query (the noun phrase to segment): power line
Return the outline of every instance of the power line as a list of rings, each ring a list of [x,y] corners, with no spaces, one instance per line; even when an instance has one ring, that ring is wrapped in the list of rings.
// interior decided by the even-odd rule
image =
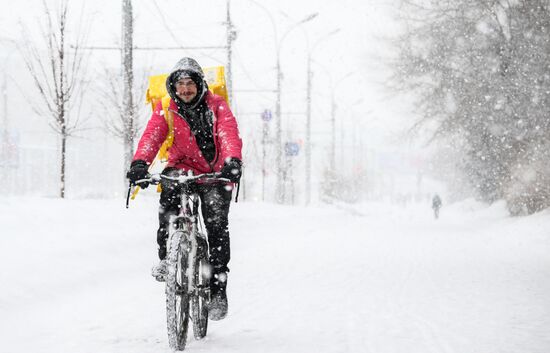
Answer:
[[[177,50],[210,49],[227,49],[227,46],[187,46],[165,47],[145,47],[133,46],[131,50]],[[77,47],[71,44],[71,48],[76,49],[76,48],[80,49],[97,50],[122,50],[122,47],[114,46],[97,46]],[[218,61],[220,60],[215,59]]]
[[[191,49],[189,48],[182,48],[183,46],[176,35],[175,35],[170,27],[169,27],[162,11],[158,5],[156,0],[154,0],[153,3],[161,19],[162,24],[164,27],[168,32],[174,41],[180,46],[179,50],[184,49]],[[200,54],[209,58],[217,62],[220,62],[220,60],[206,53],[202,52]],[[227,46],[222,48],[227,49]]]

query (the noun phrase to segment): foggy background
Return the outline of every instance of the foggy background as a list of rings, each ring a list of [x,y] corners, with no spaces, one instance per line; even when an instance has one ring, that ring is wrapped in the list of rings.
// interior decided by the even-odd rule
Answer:
[[[233,46],[233,96],[232,109],[237,118],[244,144],[245,173],[241,199],[274,201],[273,189],[268,185],[275,185],[274,117],[269,123],[265,181],[268,192],[262,195],[262,112],[267,109],[275,115],[276,59],[278,46],[283,77],[281,98],[282,120],[282,142],[296,143],[299,147],[298,156],[290,157],[292,174],[287,184],[287,203],[304,203],[307,54],[313,44],[312,59],[312,200],[318,200],[321,194],[323,173],[327,168],[341,171],[347,183],[363,178],[367,181],[361,193],[339,190],[339,194],[350,192],[361,198],[429,197],[429,193],[444,190],[427,178],[429,152],[422,142],[412,142],[407,130],[415,119],[406,94],[398,95],[385,86],[392,73],[388,64],[397,51],[391,41],[403,25],[396,19],[398,7],[394,2],[370,1],[311,2],[232,0],[229,6],[236,37]],[[70,110],[71,118],[80,117],[80,128],[67,142],[66,197],[111,197],[123,195],[125,189],[123,151],[121,140],[106,132],[105,123],[117,113],[104,94],[110,95],[107,80],[117,80],[122,92],[120,50],[102,50],[97,47],[121,47],[122,2],[105,1],[87,2],[69,1],[67,45],[72,45],[78,28],[87,35],[86,52],[85,88],[82,93],[82,103]],[[13,141],[9,159],[2,171],[6,181],[3,193],[57,196],[59,186],[59,138],[48,125],[48,118],[33,111],[32,106],[43,104],[16,46],[30,41],[43,50],[39,28],[44,27],[45,19],[42,0],[8,5],[11,11],[2,13],[0,19],[4,29],[0,44],[6,92],[2,102],[5,107],[2,124]],[[151,112],[144,100],[147,76],[168,72],[181,57],[192,56],[204,67],[225,65],[228,56],[223,48],[178,50],[164,48],[226,45],[226,1],[133,1],[134,27],[134,46],[142,48],[155,47],[155,50],[134,50],[134,92],[138,100],[140,128],[144,126]],[[336,102],[335,166],[328,165],[331,148],[331,100]],[[293,27],[296,23],[312,14],[319,14],[312,21]],[[45,1],[54,14],[59,2]]]

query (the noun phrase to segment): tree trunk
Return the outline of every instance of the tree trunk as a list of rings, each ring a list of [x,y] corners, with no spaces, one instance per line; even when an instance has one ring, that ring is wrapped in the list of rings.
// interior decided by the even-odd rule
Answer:
[[[61,198],[65,198],[65,182],[66,160],[66,147],[67,137],[64,127],[61,134],[61,156],[60,167],[61,165],[60,174],[60,196]]]

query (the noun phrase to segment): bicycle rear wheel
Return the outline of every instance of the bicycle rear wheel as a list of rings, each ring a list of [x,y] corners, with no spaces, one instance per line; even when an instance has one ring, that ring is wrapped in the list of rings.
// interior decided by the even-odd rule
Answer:
[[[187,240],[186,234],[181,231],[176,231],[171,238],[170,251],[167,258],[168,264],[168,274],[166,278],[166,301],[168,338],[170,349],[180,351],[184,349],[186,344],[189,319],[189,305],[190,301],[189,288],[189,282],[187,277],[188,257],[189,246]]]
[[[197,339],[201,339],[205,337],[207,333],[208,321],[208,307],[210,292],[210,267],[207,254],[207,248],[203,246],[199,246],[199,250],[195,262],[194,279],[197,290],[192,299],[192,316],[194,337]]]

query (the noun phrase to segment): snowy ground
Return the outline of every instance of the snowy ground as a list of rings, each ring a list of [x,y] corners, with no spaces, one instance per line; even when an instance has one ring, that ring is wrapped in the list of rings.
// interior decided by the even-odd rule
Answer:
[[[443,207],[440,221],[433,220],[428,206],[416,204],[406,208],[373,203],[353,207],[316,206],[308,209],[257,203],[233,203],[231,212],[232,256],[229,290],[230,313],[225,321],[210,323],[208,337],[202,341],[189,340],[188,350],[192,352],[268,352],[476,353],[550,353],[550,214],[546,212],[525,218],[508,218],[502,204],[487,208],[471,203]],[[0,352],[53,353],[168,352],[165,330],[163,287],[149,277],[150,266],[156,261],[155,247],[156,199],[143,197],[126,210],[122,200],[66,200],[35,198],[0,198]]]

